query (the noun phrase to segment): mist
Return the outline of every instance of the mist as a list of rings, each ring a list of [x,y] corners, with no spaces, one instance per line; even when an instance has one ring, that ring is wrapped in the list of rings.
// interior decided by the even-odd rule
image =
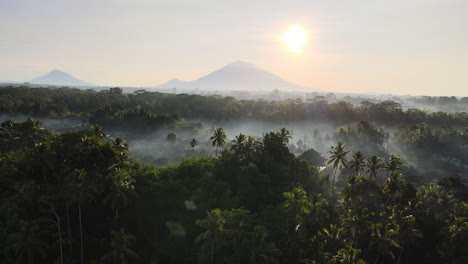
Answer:
[[[223,147],[229,150],[233,139],[240,134],[252,136],[258,141],[262,141],[264,134],[282,128],[288,129],[291,137],[287,146],[292,154],[298,157],[308,150],[314,149],[326,160],[330,157],[329,150],[340,141],[345,142],[349,160],[353,153],[360,150],[367,156],[377,155],[383,163],[392,154],[400,156],[411,173],[421,178],[436,178],[449,174],[466,177],[464,156],[467,151],[463,139],[467,134],[465,129],[468,125],[466,98],[448,97],[420,97],[385,95],[367,95],[291,92],[277,90],[241,92],[237,91],[209,92],[208,96],[196,95],[197,91],[180,95],[175,88],[172,93],[151,92],[143,90],[127,90],[120,88],[82,90],[78,89],[30,87],[26,86],[17,87],[7,86],[1,90],[16,101],[2,101],[4,109],[0,122],[10,119],[23,121],[30,117],[41,121],[45,128],[61,132],[89,128],[94,124],[100,124],[108,137],[121,137],[127,141],[129,150],[135,160],[147,164],[162,166],[180,163],[181,159],[206,155],[215,156],[216,149],[210,140],[214,128],[222,127],[228,136]],[[407,142],[405,138],[419,138],[417,125],[429,124],[426,135],[419,141]],[[264,99],[248,100],[221,96],[227,93],[241,97],[254,94]],[[434,145],[434,150],[418,146],[422,145]],[[24,108],[25,102],[32,102],[30,107]],[[451,142],[450,138],[458,138],[459,142]],[[17,93],[19,88],[24,93]],[[190,143],[194,140],[196,145]]]
[[[227,138],[224,148],[229,149],[234,138],[241,133],[246,135],[253,136],[256,140],[261,141],[264,134],[273,131],[277,131],[283,127],[289,130],[291,135],[288,147],[295,156],[299,156],[309,149],[314,149],[325,159],[330,158],[329,149],[344,139],[339,136],[339,129],[345,129],[349,126],[342,126],[329,122],[286,122],[281,124],[259,120],[223,122],[215,122],[198,119],[191,122],[201,123],[202,128],[194,132],[181,129],[173,129],[163,128],[148,132],[131,131],[108,128],[104,128],[105,135],[113,138],[120,137],[126,139],[131,154],[134,160],[150,165],[165,166],[171,164],[178,164],[183,158],[198,157],[208,155],[215,156],[216,149],[210,140],[214,128],[222,127],[226,132]],[[350,150],[349,157],[357,150],[363,151],[366,156],[377,155],[384,161],[391,154],[401,157],[407,171],[411,172],[415,182],[423,183],[428,178],[438,178],[447,173],[452,173],[468,179],[468,174],[465,169],[468,168],[468,164],[452,157],[443,157],[432,154],[425,163],[417,159],[395,138],[396,127],[377,127],[389,136],[379,147],[369,141],[361,142],[362,134],[358,137],[345,139],[347,150]],[[45,128],[61,132],[90,128],[89,124],[84,123],[80,118],[35,118],[43,123]],[[28,118],[24,115],[8,115],[2,114],[0,118],[1,123],[10,119],[20,121],[24,121]],[[168,134],[175,133],[175,140],[168,139]],[[190,142],[194,138],[197,145],[192,147]],[[381,174],[379,178],[383,180],[385,175]],[[343,176],[350,172],[344,171]]]

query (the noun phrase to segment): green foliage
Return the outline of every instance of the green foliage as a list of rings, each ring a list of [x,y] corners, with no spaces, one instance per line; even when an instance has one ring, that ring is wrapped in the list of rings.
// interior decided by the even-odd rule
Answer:
[[[138,106],[152,113],[160,113],[164,115],[159,120],[170,119],[171,114],[179,114],[181,118],[192,119],[204,119],[216,121],[253,120],[258,120],[282,123],[289,121],[332,122],[338,125],[342,125],[359,122],[365,120],[388,126],[395,126],[401,124],[410,125],[424,122],[431,125],[439,127],[443,126],[464,127],[468,126],[468,116],[463,112],[450,113],[440,112],[431,112],[415,109],[403,109],[401,105],[394,101],[371,102],[367,101],[362,101],[359,107],[344,101],[328,102],[326,97],[318,96],[306,100],[296,99],[289,99],[280,101],[250,100],[237,100],[232,97],[209,96],[182,94],[169,94],[139,90],[128,94],[123,93],[121,88],[112,88],[100,91],[70,88],[14,87],[0,87],[0,113],[19,113],[36,117],[61,117],[93,111],[94,118],[109,121],[110,116],[114,117],[132,115],[136,118],[148,115],[144,113],[139,113]],[[436,102],[441,101],[440,105],[446,104],[447,99],[441,98],[430,99]],[[126,121],[145,127],[145,124],[138,124],[129,117]],[[112,108],[112,115],[106,114],[106,107]],[[432,106],[435,102],[426,102],[426,99],[420,99]],[[97,106],[106,106],[99,110]],[[357,104],[359,98],[355,98]],[[114,116],[118,112],[122,113]]]
[[[354,153],[350,162],[349,163],[349,167],[350,169],[354,169],[356,175],[360,176],[361,174],[361,172],[365,164],[365,158],[363,152],[359,151],[358,151]]]
[[[368,263],[364,260],[359,258],[359,256],[361,252],[361,250],[348,246],[348,247],[340,249],[334,259],[337,263],[350,264],[365,264]]]
[[[292,192],[287,192],[283,194],[284,202],[280,205],[285,211],[290,223],[290,228],[297,231],[302,223],[303,216],[310,213],[310,207],[308,198],[306,193],[301,187],[295,187]]]
[[[328,186],[326,173],[295,157],[288,149],[289,131],[266,132],[260,140],[242,134],[237,136],[229,149],[223,150],[218,157],[193,157],[165,167],[144,166],[131,159],[125,139],[107,137],[99,125],[84,130],[61,133],[48,131],[34,120],[23,122],[8,121],[2,124],[0,134],[0,244],[0,262],[5,263],[289,263],[429,263],[458,263],[467,258],[468,225],[467,200],[468,186],[458,177],[446,177],[417,188],[406,181],[404,165],[399,157],[390,155],[385,162],[372,155],[364,163],[364,154],[356,151],[348,164],[344,142],[332,148],[330,163],[336,170],[349,166],[357,173],[345,177],[338,190]],[[225,132],[221,127],[213,140],[225,144]],[[376,181],[374,176],[385,177],[379,170],[388,170],[385,182]],[[112,96],[123,96],[117,89]]]
[[[327,164],[331,166],[331,163],[334,170],[334,177],[333,182],[335,183],[337,180],[337,171],[338,171],[340,167],[346,168],[347,166],[347,161],[346,157],[349,152],[350,151],[345,151],[345,144],[342,142],[338,142],[336,147],[332,146],[330,151],[329,152],[331,155]]]
[[[377,171],[383,167],[383,165],[380,161],[380,159],[378,156],[374,155],[372,155],[372,156],[366,159],[365,170],[365,171],[369,176],[370,177],[375,179],[377,176]]]
[[[125,132],[149,133],[159,129],[177,129],[181,131],[196,131],[202,127],[200,125],[191,123],[182,118],[177,114],[156,114],[147,109],[143,108],[139,105],[132,109],[124,109],[119,105],[107,105],[102,108],[95,110],[89,114],[89,123],[93,125],[97,124],[105,127],[109,129],[119,130]]]
[[[226,138],[227,138],[225,132],[223,128],[219,128],[215,129],[213,127],[213,134],[210,138],[211,142],[212,140],[212,145],[216,147],[216,157],[218,154],[218,149],[224,146]]]
[[[385,144],[388,139],[388,135],[383,128],[380,128],[373,124],[366,121],[360,121],[354,125],[346,127],[340,128],[336,131],[335,138],[339,141],[343,142],[350,147],[356,149],[361,148],[365,155],[369,155],[374,154],[381,155],[385,153]]]
[[[121,263],[123,264],[134,263],[138,261],[139,257],[132,249],[132,247],[135,242],[135,237],[125,232],[122,229],[118,231],[113,230],[111,233],[111,248],[112,250],[101,258],[104,263]]]

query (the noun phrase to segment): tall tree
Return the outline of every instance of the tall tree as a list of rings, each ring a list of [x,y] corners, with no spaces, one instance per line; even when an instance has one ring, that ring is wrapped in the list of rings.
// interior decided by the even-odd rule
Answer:
[[[281,140],[282,138],[284,144],[288,144],[290,139],[292,138],[291,136],[291,132],[288,132],[290,131],[283,127],[278,131],[278,134],[281,136]]]
[[[261,142],[255,140],[255,138],[249,135],[245,141],[245,145],[244,150],[245,158],[249,160],[253,159],[255,153],[258,153],[262,146]]]
[[[290,139],[292,138],[290,131],[283,127],[284,128],[280,128],[280,131],[279,129],[278,133],[281,137],[284,144],[288,144]]]
[[[227,139],[225,132],[223,128],[215,128],[214,131],[213,135],[210,138],[211,142],[212,140],[212,145],[216,147],[216,157],[218,154],[218,149],[222,147],[225,143],[226,137]]]
[[[207,213],[207,217],[202,220],[197,220],[195,223],[206,230],[197,237],[195,241],[197,243],[204,241],[206,246],[209,246],[210,250],[210,263],[213,263],[214,259],[214,247],[216,238],[223,229],[223,226],[225,222],[224,216],[222,215],[222,211],[218,209],[213,209],[212,211]]]
[[[197,142],[195,138],[192,138],[190,142],[189,142],[191,147],[193,148],[191,149],[195,149],[195,148],[197,144]]]
[[[364,167],[365,161],[365,157],[362,151],[358,151],[354,153],[350,162],[349,163],[349,168],[355,170],[356,175],[360,176],[361,174],[362,168]]]
[[[241,159],[242,159],[245,153],[246,142],[247,138],[244,134],[240,133],[239,135],[235,137],[236,138],[231,141],[233,143],[231,147],[231,150],[233,150],[236,157],[236,158]]]
[[[346,167],[347,165],[346,155],[350,152],[349,151],[345,151],[345,144],[342,142],[338,142],[337,146],[332,146],[330,151],[328,153],[332,154],[331,155],[327,164],[328,165],[332,165],[334,171],[334,175],[333,184],[336,182],[337,178],[337,172],[340,167]]]
[[[342,191],[341,190],[341,195],[344,201],[350,204],[355,204],[363,200],[365,194],[365,190],[368,185],[364,177],[355,175],[352,175],[345,180],[345,185]]]
[[[401,259],[404,252],[405,247],[412,243],[414,243],[415,239],[421,236],[420,231],[416,227],[416,218],[407,207],[392,206],[390,210],[388,218],[392,227],[395,231],[395,241],[400,245],[400,250],[397,261],[397,264],[401,263]]]
[[[282,255],[281,251],[275,247],[273,243],[267,241],[268,234],[266,228],[262,226],[256,226],[252,235],[250,246],[250,254],[248,264],[277,264],[280,262],[276,258]]]
[[[110,185],[106,195],[103,201],[105,205],[110,205],[112,210],[114,211],[114,221],[117,223],[118,216],[120,208],[124,208],[127,207],[129,199],[129,195],[133,193],[133,187],[132,183],[134,182],[133,178],[130,176],[129,172],[124,169],[117,168],[111,173],[112,178],[112,182]]]
[[[291,222],[294,229],[298,229],[302,221],[302,217],[306,214],[310,213],[310,206],[309,201],[307,197],[307,193],[300,187],[295,187],[291,192],[287,192],[283,194],[284,201],[281,206],[287,211]]]
[[[139,260],[139,256],[135,253],[132,247],[135,242],[135,238],[132,234],[127,233],[122,229],[118,230],[120,231],[115,231],[115,230],[111,232],[111,246],[112,250],[108,253],[102,257],[102,260],[107,263],[121,263],[123,264],[134,263]]]
[[[57,226],[57,229],[59,238],[59,242],[60,258],[60,264],[63,264],[63,244],[61,226],[61,219],[57,212],[55,208],[52,204],[49,204],[49,205],[54,216],[55,217],[50,220]]]
[[[384,221],[380,223],[371,223],[370,228],[371,233],[369,247],[370,247],[370,251],[375,252],[376,258],[374,263],[377,264],[381,256],[390,255],[394,260],[395,258],[393,251],[394,248],[399,246],[395,240],[395,231],[387,221]]]
[[[16,257],[17,263],[24,263],[26,259],[28,264],[33,264],[37,256],[45,257],[46,253],[47,243],[41,238],[44,234],[39,225],[39,221],[21,221],[19,231],[11,234],[10,237],[11,242],[8,247],[9,250],[13,251]]]
[[[240,208],[241,209],[234,209],[222,211],[225,219],[224,231],[227,235],[228,239],[232,241],[235,254],[235,263],[241,263],[241,251],[245,246],[247,239],[251,232],[252,226],[253,220],[254,222],[253,215],[248,210]]]
[[[83,210],[83,206],[89,202],[93,201],[94,199],[92,187],[87,185],[86,178],[87,173],[83,170],[75,170],[69,175],[70,179],[70,183],[68,186],[68,191],[71,196],[78,206],[78,215],[80,238],[80,263],[83,264],[85,263],[84,256],[84,248],[82,212]]]
[[[400,167],[402,163],[400,157],[397,156],[392,154],[391,156],[390,154],[389,160],[385,162],[382,166],[383,169],[387,170],[388,173],[386,174],[393,173],[400,170]]]
[[[374,180],[377,176],[377,171],[382,168],[382,163],[380,162],[380,158],[375,155],[372,156],[366,159],[367,163],[365,165],[365,171],[369,176],[369,178],[374,178]]]

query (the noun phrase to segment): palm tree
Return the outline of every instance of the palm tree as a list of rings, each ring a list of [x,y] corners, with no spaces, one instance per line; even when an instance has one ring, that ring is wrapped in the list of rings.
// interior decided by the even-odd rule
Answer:
[[[235,259],[235,263],[241,263],[241,250],[243,245],[245,248],[245,242],[250,234],[249,230],[253,221],[254,221],[253,217],[249,210],[248,210],[242,208],[238,209],[225,210],[223,213],[225,220],[224,232],[232,239],[234,243]]]
[[[364,198],[365,188],[364,183],[365,185],[365,180],[366,179],[361,176],[353,175],[346,179],[346,182],[344,187],[341,193],[343,200],[352,204],[356,204],[355,203],[363,200]]]
[[[309,201],[307,197],[307,193],[300,187],[295,187],[292,192],[287,192],[283,194],[283,198],[286,200],[282,203],[282,207],[288,211],[288,213],[293,220],[293,225],[296,229],[300,226],[302,219],[302,215],[310,213],[310,206]]]
[[[291,133],[290,135],[290,131],[283,127],[284,128],[279,128],[281,129],[277,132],[280,136],[281,137],[284,144],[288,144],[290,139],[292,138]]]
[[[33,264],[36,256],[39,255],[43,257],[46,255],[45,249],[47,248],[47,244],[41,238],[43,232],[39,226],[37,221],[20,221],[20,230],[17,232],[10,235],[11,242],[8,247],[8,249],[13,251],[17,259],[16,260],[17,263],[24,263],[26,258],[29,264]]]
[[[245,150],[246,140],[247,138],[244,134],[240,133],[239,135],[235,137],[235,139],[231,141],[233,144],[230,149],[234,151],[234,155],[238,158],[242,158],[243,155]]]
[[[214,132],[210,139],[212,141],[212,145],[216,147],[216,157],[218,154],[218,149],[224,145],[225,143],[225,139],[227,138],[225,132],[223,128],[214,129]]]
[[[194,138],[189,142],[191,147],[192,147],[193,150],[197,144],[197,142],[195,138]]]
[[[332,154],[331,155],[327,165],[333,164],[332,166],[334,170],[334,175],[333,184],[336,182],[337,172],[340,167],[346,167],[347,165],[346,155],[350,152],[349,151],[345,151],[344,146],[345,148],[345,144],[342,142],[338,142],[337,146],[332,146],[330,151],[328,153]]]
[[[382,164],[380,162],[380,158],[375,155],[372,156],[366,159],[367,163],[365,165],[365,171],[369,176],[369,178],[373,178],[375,179],[377,175],[377,171],[382,168]]]
[[[248,159],[252,159],[254,155],[259,149],[261,147],[261,143],[255,140],[255,138],[249,135],[245,141],[244,146],[245,157]]]
[[[362,151],[358,151],[353,154],[352,159],[349,164],[349,168],[352,169],[354,169],[356,173],[356,175],[360,176],[361,172],[362,169],[365,163],[365,158]]]
[[[413,242],[416,238],[421,236],[420,231],[416,227],[416,219],[411,213],[408,208],[400,208],[396,206],[390,207],[390,216],[388,217],[393,228],[395,230],[396,240],[400,247],[400,250],[397,262],[399,264],[405,248],[405,246]]]
[[[344,217],[343,222],[343,226],[347,228],[350,232],[356,248],[358,248],[358,243],[359,235],[364,230],[369,227],[371,212],[370,214],[370,210],[365,207],[355,205],[350,208],[346,208]]]
[[[274,244],[267,242],[266,238],[267,238],[268,234],[265,227],[261,226],[256,226],[252,235],[251,243],[250,248],[251,248],[250,252],[250,256],[247,264],[269,264],[271,263],[276,264],[280,262],[275,259],[282,254],[280,250],[276,248]]]
[[[399,157],[392,154],[391,156],[390,154],[389,160],[385,162],[381,167],[388,171],[388,173],[392,173],[397,171],[400,170],[400,167],[402,163]]]
[[[75,170],[71,175],[71,181],[68,186],[67,191],[71,198],[77,203],[78,207],[78,211],[80,238],[80,256],[81,260],[80,263],[84,264],[84,247],[82,217],[82,209],[83,205],[87,203],[88,201],[92,201],[94,198],[92,194],[92,190],[86,186],[85,180],[86,172],[83,170]]]
[[[321,194],[313,193],[311,197],[309,198],[310,208],[310,216],[308,219],[309,223],[313,223],[317,225],[318,226],[323,226],[326,224],[324,223],[329,223],[331,212],[329,211],[331,206],[329,202],[324,198],[323,198]]]
[[[207,217],[203,220],[196,220],[196,224],[207,230],[202,233],[196,238],[195,242],[197,243],[203,240],[205,241],[205,245],[210,245],[210,257],[211,263],[213,263],[214,257],[214,245],[216,236],[223,230],[223,226],[225,221],[223,216],[221,210],[217,209],[213,209],[212,211],[207,213]]]
[[[112,210],[115,212],[115,217],[114,219],[117,223],[119,208],[123,207],[123,208],[127,207],[129,198],[129,194],[131,194],[133,190],[132,191],[133,186],[131,185],[132,181],[128,179],[132,177],[124,170],[116,169],[113,173],[112,183],[105,198],[103,200],[104,205],[110,205]]]
[[[371,236],[370,245],[369,243],[370,249],[376,252],[376,257],[375,264],[377,264],[380,257],[388,254],[395,260],[395,256],[392,251],[393,247],[399,247],[399,246],[394,239],[395,230],[393,230],[389,224],[384,222],[382,223],[372,223],[370,226]]]
[[[111,231],[111,245],[112,251],[102,257],[102,260],[109,263],[123,263],[121,264],[136,263],[134,262],[140,258],[131,248],[135,242],[135,237],[130,234],[126,233],[122,228],[120,231]]]
[[[59,239],[60,258],[60,263],[63,264],[63,250],[62,235],[60,218],[55,208],[52,204],[49,204],[50,208],[51,206],[51,211],[53,212],[55,219],[51,219],[52,222],[57,226]]]
[[[386,183],[382,185],[381,190],[382,194],[387,197],[385,202],[386,204],[389,200],[394,201],[401,199],[404,194],[406,188],[406,184],[400,172],[392,172],[387,178]]]

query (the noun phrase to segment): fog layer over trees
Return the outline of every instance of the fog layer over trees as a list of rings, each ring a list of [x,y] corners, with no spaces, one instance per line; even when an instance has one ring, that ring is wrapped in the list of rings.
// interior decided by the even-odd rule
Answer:
[[[394,101],[351,103],[319,96],[307,99],[267,100],[238,100],[231,97],[172,94],[142,91],[125,94],[119,87],[101,91],[58,88],[1,87],[0,93],[0,262],[5,263],[465,263],[468,258],[468,187],[467,183],[468,153],[468,116],[466,112],[437,112],[405,107]]]
[[[2,120],[14,119],[21,120],[31,117],[41,120],[46,128],[63,131],[88,127],[95,124],[101,125],[107,135],[124,137],[130,144],[130,152],[139,160],[147,164],[165,165],[171,163],[176,163],[183,157],[198,156],[215,153],[209,140],[213,127],[223,127],[229,139],[227,143],[241,133],[261,138],[264,133],[286,127],[291,133],[292,138],[287,147],[297,156],[312,147],[328,159],[328,149],[339,141],[343,141],[354,149],[361,150],[368,155],[375,154],[384,159],[393,153],[400,155],[413,171],[418,171],[421,177],[436,178],[449,174],[467,177],[464,169],[468,160],[467,132],[468,116],[467,112],[432,112],[414,108],[404,108],[396,101],[385,101],[373,103],[368,100],[353,104],[339,100],[332,96],[317,96],[306,100],[300,99],[292,99],[276,101],[254,100],[237,100],[231,97],[190,95],[186,94],[166,94],[140,90],[129,94],[123,93],[119,87],[101,91],[60,88],[1,87],[0,108]],[[175,140],[167,141],[168,133],[175,133]],[[192,147],[189,142],[195,138],[198,143],[196,147]],[[442,103],[446,99],[440,98],[433,104]],[[462,105],[464,100],[454,99]]]

